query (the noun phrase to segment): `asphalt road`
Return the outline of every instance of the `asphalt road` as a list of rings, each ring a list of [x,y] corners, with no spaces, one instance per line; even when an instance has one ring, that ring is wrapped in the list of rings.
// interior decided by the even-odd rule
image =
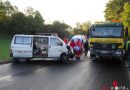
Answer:
[[[106,60],[104,61],[99,60],[101,61],[94,62],[89,59],[89,56],[83,56],[80,61],[73,61],[70,63],[66,64],[62,64],[57,62],[49,61],[32,61],[31,63],[13,64],[6,64],[0,65],[0,90],[111,90],[109,89],[113,90],[114,85],[118,85],[118,90],[130,90],[130,77],[129,72],[130,68],[126,67],[125,62],[121,62],[115,61],[114,62]]]

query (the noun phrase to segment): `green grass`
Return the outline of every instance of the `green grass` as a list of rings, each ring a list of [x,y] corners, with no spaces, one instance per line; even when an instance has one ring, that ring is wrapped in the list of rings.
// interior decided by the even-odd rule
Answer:
[[[11,42],[11,38],[12,40],[11,36],[7,35],[4,35],[0,34],[0,61],[4,61],[9,60],[11,59],[9,55],[10,46]]]

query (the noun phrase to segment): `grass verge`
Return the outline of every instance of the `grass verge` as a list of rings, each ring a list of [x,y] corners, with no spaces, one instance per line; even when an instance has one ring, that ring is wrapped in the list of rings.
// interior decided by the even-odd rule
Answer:
[[[4,35],[0,34],[0,62],[3,61],[7,61],[11,59],[9,55],[10,46],[11,42],[11,38],[12,39],[10,35]]]

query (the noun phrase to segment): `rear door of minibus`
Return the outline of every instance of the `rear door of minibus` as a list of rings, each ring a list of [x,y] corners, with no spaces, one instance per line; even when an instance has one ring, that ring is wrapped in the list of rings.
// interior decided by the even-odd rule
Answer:
[[[30,35],[24,35],[26,36],[22,35],[24,36],[15,36],[14,40],[12,41],[14,41],[12,46],[11,49],[12,47],[13,57],[19,58],[22,57],[27,58],[31,58],[32,57],[33,49],[33,39],[32,41],[33,37]]]

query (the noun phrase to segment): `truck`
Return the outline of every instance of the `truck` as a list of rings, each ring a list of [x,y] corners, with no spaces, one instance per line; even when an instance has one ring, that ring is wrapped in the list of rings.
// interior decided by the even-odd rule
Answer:
[[[126,54],[126,44],[128,37],[128,28],[125,28],[122,23],[118,22],[114,22],[108,21],[110,22],[105,22],[92,24],[92,25],[89,30],[89,41],[90,53],[90,57],[92,60],[96,60],[96,58],[117,58],[119,60],[123,60]]]

